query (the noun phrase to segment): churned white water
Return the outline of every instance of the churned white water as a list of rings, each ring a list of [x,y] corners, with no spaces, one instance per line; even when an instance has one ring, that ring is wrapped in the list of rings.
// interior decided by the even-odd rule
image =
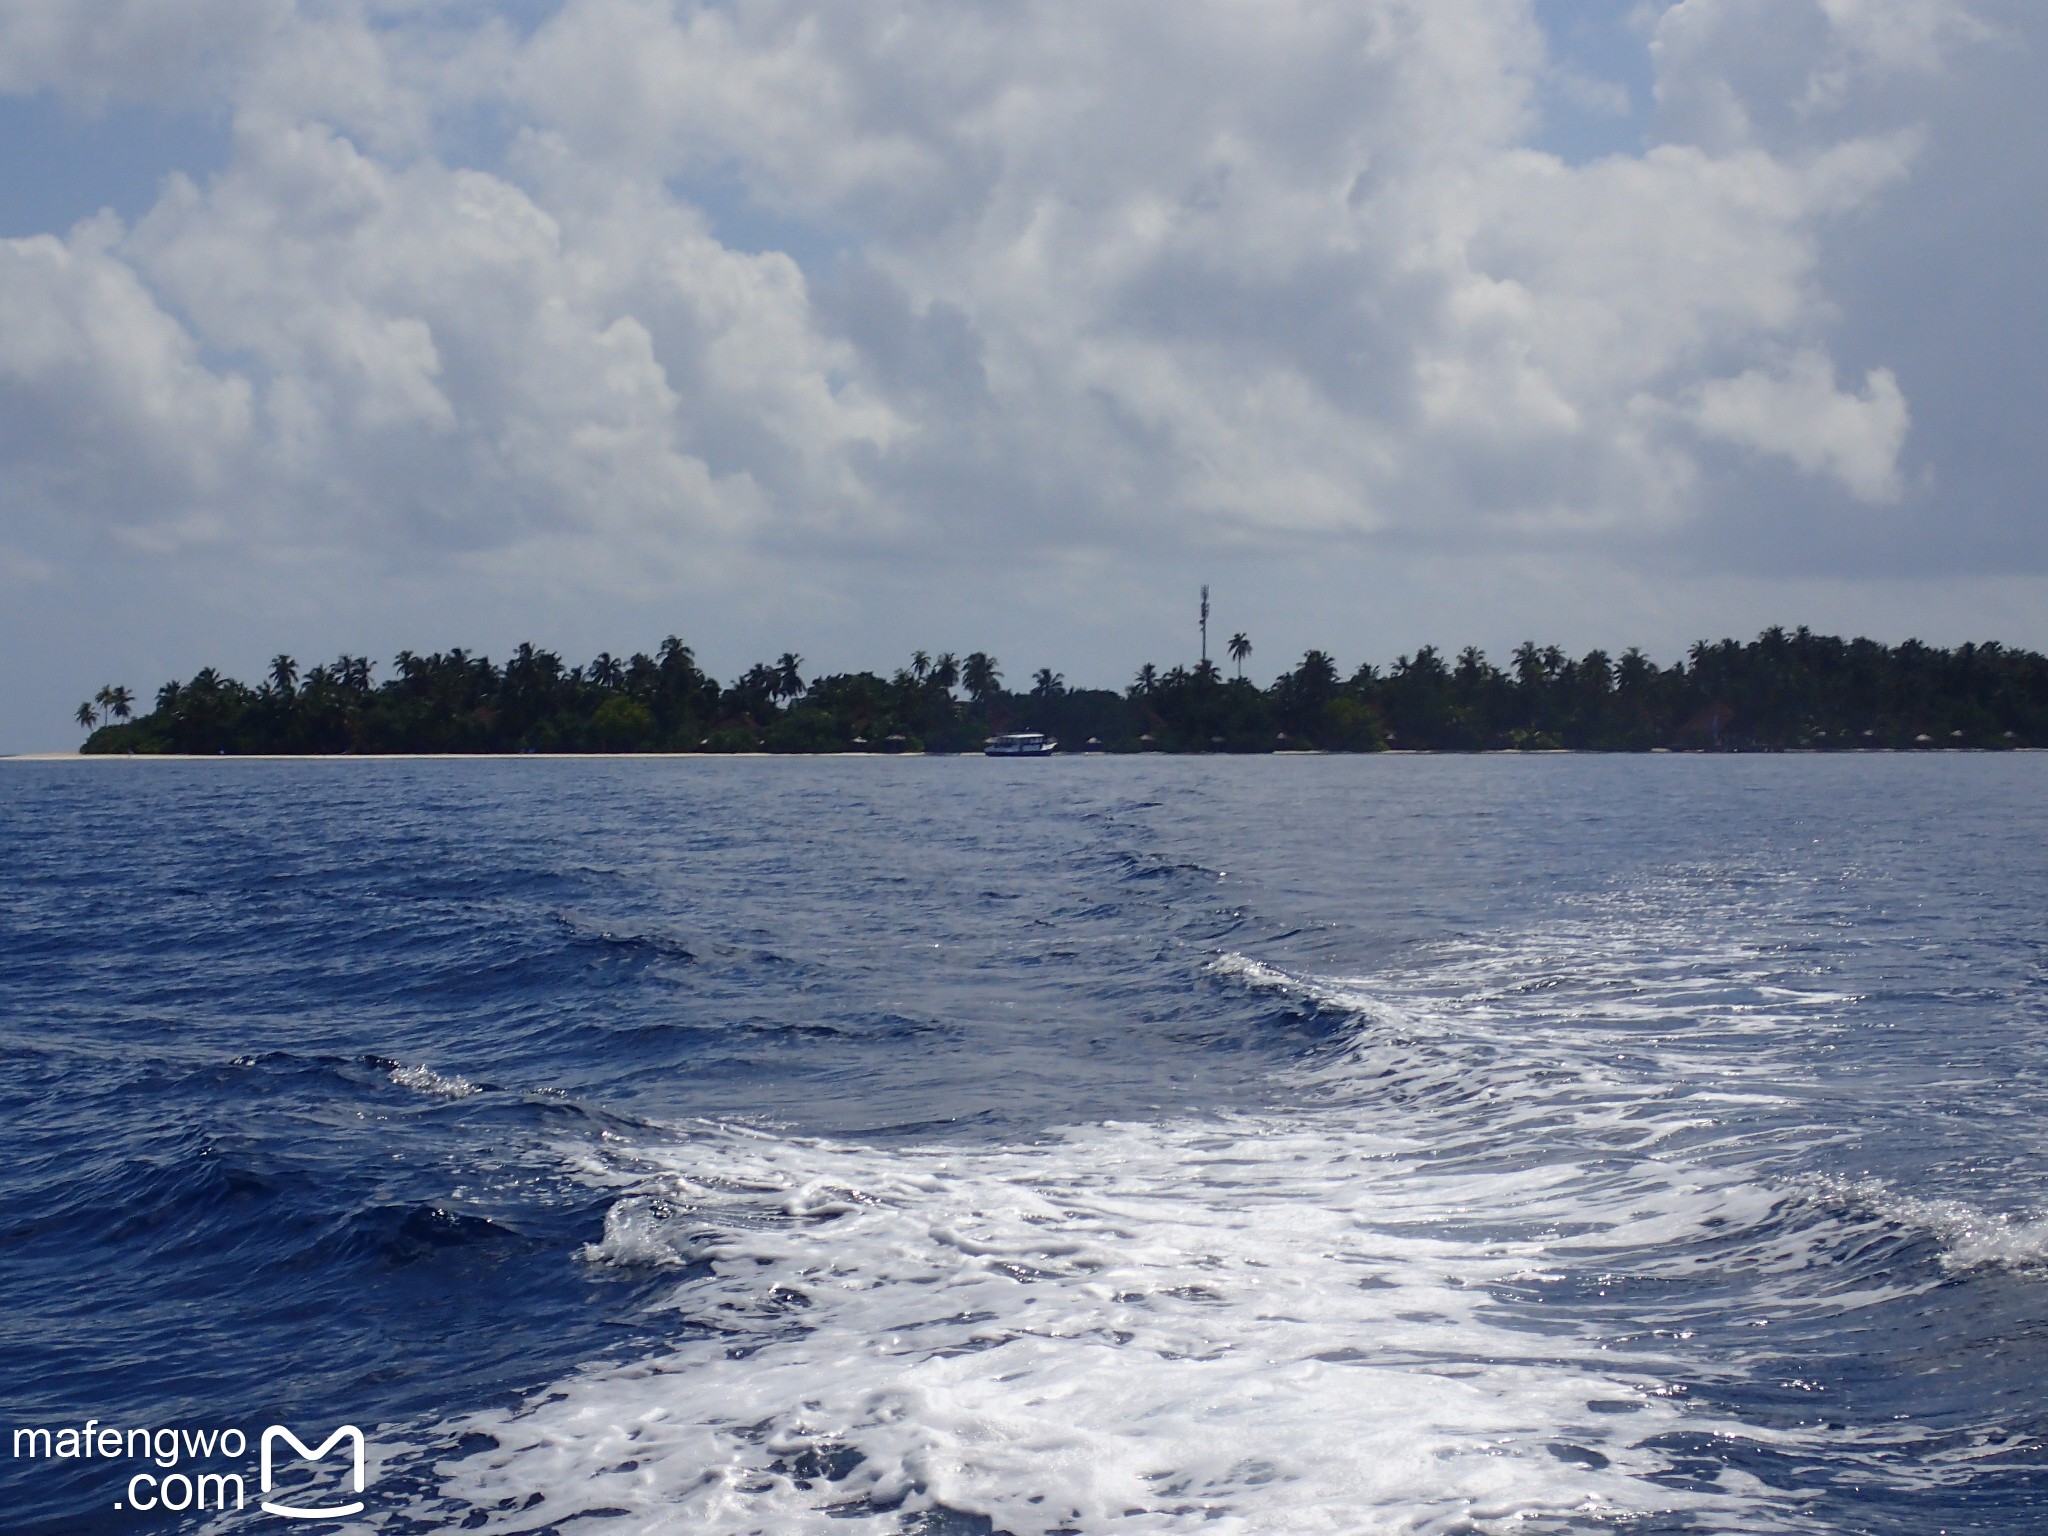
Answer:
[[[467,1079],[457,1074],[441,1074],[422,1064],[392,1068],[388,1080],[397,1085],[431,1097],[450,1099],[460,1099],[472,1096],[481,1091]]]
[[[1231,952],[1208,961],[1206,983],[1268,990],[1351,1019],[1331,1048],[1288,1070],[1291,1104],[1268,1112],[1094,1124],[1023,1146],[870,1147],[712,1124],[567,1149],[585,1179],[618,1192],[587,1264],[672,1271],[673,1346],[654,1358],[587,1368],[515,1410],[454,1425],[494,1444],[440,1467],[441,1497],[493,1530],[582,1529],[747,1532],[1429,1532],[1588,1529],[1657,1516],[1719,1531],[1797,1530],[1823,1487],[1768,1486],[1730,1464],[1704,1476],[1671,1448],[1738,1441],[1909,1481],[1942,1475],[1925,1460],[1899,1463],[1914,1430],[1763,1429],[1695,1405],[1684,1380],[1743,1368],[1740,1352],[1709,1365],[1689,1352],[1698,1313],[1755,1325],[1895,1300],[1923,1281],[1838,1258],[1910,1227],[1938,1237],[1950,1264],[2036,1261],[2039,1229],[1773,1171],[1777,1148],[1748,1144],[1742,1116],[1800,1092],[1803,1073],[1768,1042],[1846,1027],[1850,997],[1786,984],[1774,966],[1736,946],[1686,954],[1666,926],[1599,914],[1553,931],[1438,951],[1428,965],[1378,978],[1310,978]],[[1545,1291],[1569,1283],[1598,1302],[1607,1275],[1676,1288],[1635,1308],[1544,1306]]]
[[[489,1531],[1106,1533],[1498,1532],[1648,1526],[1726,1532],[1819,1530],[1830,1477],[1920,1489],[1980,1473],[2003,1453],[1993,1439],[1931,1441],[1908,1420],[1852,1427],[1827,1419],[1757,1422],[1712,1405],[1700,1388],[1770,1376],[1783,1329],[1909,1300],[1961,1269],[2041,1265],[2048,1225],[1808,1172],[1811,1152],[1843,1131],[1805,1102],[1831,1039],[1859,1028],[1856,1001],[1752,945],[1688,942],[1686,924],[1618,900],[1535,932],[1461,940],[1377,977],[1312,976],[1227,950],[1191,963],[1190,986],[1246,989],[1338,1021],[1323,1046],[1280,1068],[1275,1108],[1081,1125],[1024,1145],[866,1145],[707,1122],[562,1146],[581,1181],[612,1193],[603,1233],[580,1262],[669,1280],[653,1356],[588,1366],[514,1408],[441,1426],[433,1438],[488,1446],[441,1462],[421,1506]],[[1745,1446],[1780,1469],[1769,1483],[1746,1469]]]
[[[1043,1146],[982,1151],[886,1152],[717,1131],[672,1147],[622,1150],[591,1174],[632,1178],[589,1262],[709,1268],[680,1282],[669,1305],[704,1335],[661,1359],[575,1377],[517,1416],[483,1425],[500,1446],[457,1467],[445,1490],[478,1507],[514,1505],[493,1528],[524,1529],[582,1510],[624,1509],[644,1526],[713,1531],[897,1530],[901,1513],[939,1507],[979,1513],[1019,1536],[1063,1530],[1446,1530],[1568,1511],[1608,1514],[1702,1502],[1645,1486],[1658,1463],[1636,1445],[1679,1419],[1653,1341],[1619,1355],[1597,1334],[1535,1336],[1491,1315],[1492,1287],[1542,1276],[1545,1243],[1438,1233],[1447,1213],[1557,1202],[1555,1177],[1430,1179],[1417,1170],[1422,1148],[1323,1116],[1091,1128]]]
[[[1927,1536],[2032,1531],[2048,1508],[2048,871],[2039,760],[1529,760],[1077,761],[1014,777],[968,763],[364,765],[342,795],[326,766],[152,774],[147,811],[58,792],[12,824],[37,883],[1,965],[16,993],[9,1307],[23,1325],[0,1373],[48,1421],[244,1423],[369,1432],[362,1530],[978,1536],[1139,1532]],[[103,1527],[123,1491],[85,1459],[25,1489],[11,1523],[51,1532]],[[59,1400],[71,1381],[127,1383],[122,1402]],[[106,826],[141,828],[135,857],[104,863]],[[262,1528],[251,1465],[251,1504],[214,1528]]]

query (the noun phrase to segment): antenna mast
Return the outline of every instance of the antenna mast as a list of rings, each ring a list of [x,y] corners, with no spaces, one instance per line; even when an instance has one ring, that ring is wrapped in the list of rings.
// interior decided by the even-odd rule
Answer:
[[[1203,584],[1201,588],[1200,615],[1201,647],[1201,661],[1207,663],[1207,626],[1210,614],[1209,585]]]

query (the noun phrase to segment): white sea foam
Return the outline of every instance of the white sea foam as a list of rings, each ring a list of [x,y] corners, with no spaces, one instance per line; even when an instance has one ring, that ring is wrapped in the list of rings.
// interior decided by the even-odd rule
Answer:
[[[482,1091],[469,1081],[458,1075],[437,1073],[423,1064],[394,1068],[389,1075],[389,1080],[394,1084],[431,1097],[450,1099],[466,1098]]]
[[[606,1265],[700,1264],[668,1304],[704,1336],[654,1361],[576,1376],[518,1414],[475,1421],[499,1447],[449,1467],[445,1493],[495,1514],[487,1530],[532,1530],[587,1510],[626,1510],[624,1528],[726,1532],[895,1531],[904,1513],[940,1506],[982,1514],[1016,1536],[1055,1532],[1542,1529],[1531,1520],[1724,1505],[1723,1529],[1745,1528],[1742,1502],[1647,1482],[1664,1464],[1643,1442],[1682,1423],[1657,1352],[1617,1353],[1596,1333],[1531,1335],[1499,1311],[1493,1288],[1541,1276],[1550,1255],[1539,1240],[1437,1235],[1446,1212],[1559,1199],[1548,1173],[1470,1181],[1418,1178],[1422,1149],[1324,1115],[1092,1127],[1045,1146],[890,1151],[723,1131],[586,1163],[593,1180],[632,1182],[586,1258]]]
[[[1810,1186],[1819,1200],[1861,1211],[1866,1221],[1896,1225],[1925,1232],[1940,1245],[1942,1265],[1953,1274],[1991,1268],[2023,1272],[2048,1270],[2048,1218],[2028,1219],[1955,1199],[1933,1199],[1906,1194],[1882,1179],[1814,1179]]]
[[[705,1533],[896,1533],[925,1511],[960,1510],[1015,1536],[1094,1533],[1500,1532],[1580,1529],[1670,1510],[1723,1533],[1808,1530],[1815,1489],[1769,1488],[1725,1458],[1712,1478],[1678,1465],[1674,1444],[1752,1445],[1879,1484],[1914,1486],[1972,1476],[1997,1447],[1927,1440],[1909,1424],[1807,1430],[1742,1424],[1691,1404],[1676,1381],[1711,1370],[1686,1351],[1698,1307],[1756,1324],[1877,1304],[1931,1281],[1839,1264],[1839,1255],[1898,1221],[1935,1233],[1954,1264],[2039,1262],[2044,1229],[1936,1204],[1782,1178],[1743,1120],[1804,1091],[1804,1067],[1774,1042],[1842,1028],[1852,997],[1793,984],[1751,950],[1680,944],[1681,929],[1633,914],[1599,913],[1536,935],[1444,948],[1425,965],[1377,977],[1312,977],[1236,953],[1215,957],[1209,975],[1352,1015],[1343,1041],[1287,1073],[1293,1106],[1266,1112],[1081,1127],[1032,1145],[880,1148],[704,1125],[634,1146],[615,1140],[564,1148],[586,1181],[617,1192],[588,1264],[676,1275],[665,1304],[679,1342],[654,1358],[586,1369],[518,1408],[442,1427],[495,1442],[439,1468],[443,1495],[488,1530],[599,1529]],[[1710,1286],[1702,1301],[1545,1308],[1531,1296],[1605,1275]]]
[[[1765,981],[1774,972],[1764,957],[1736,943],[1705,950],[1665,924],[1639,919],[1623,924],[1573,923],[1526,936],[1512,949],[1482,943],[1444,951],[1431,966],[1375,978],[1310,977],[1229,952],[1209,963],[1209,972],[1350,1013],[1361,1022],[1337,1058],[1295,1075],[1340,1096],[1359,1096],[1393,1066],[1410,1094],[1461,1093],[1478,1077],[1487,1114],[1457,1135],[1459,1147],[1479,1151],[1533,1128],[1589,1135],[1638,1153],[1684,1138],[1692,1165],[1760,1170],[1759,1151],[1744,1133],[1720,1131],[1727,1111],[1786,1105],[1811,1079],[1816,1039],[1845,1028],[1855,994]],[[1785,1223],[1742,1257],[1759,1271],[1798,1269],[1887,1223],[1922,1230],[1937,1240],[1949,1270],[2048,1268],[2048,1220],[1990,1211],[1966,1201],[1908,1195],[1883,1180],[1798,1177],[1729,1183],[1716,1197],[1740,1207],[1711,1213],[1717,1227],[1762,1227],[1788,1202],[1816,1201],[1829,1208],[1827,1222]],[[1617,1043],[1631,1044],[1640,1060],[1629,1070],[1612,1068]],[[1707,1212],[1688,1209],[1663,1235],[1674,1238]],[[1634,1240],[1654,1251],[1658,1226],[1639,1223]],[[1548,995],[1556,1007],[1532,1016],[1524,998]]]

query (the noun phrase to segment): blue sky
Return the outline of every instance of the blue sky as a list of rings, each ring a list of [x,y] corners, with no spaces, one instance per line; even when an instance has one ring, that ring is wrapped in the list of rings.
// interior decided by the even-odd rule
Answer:
[[[1644,149],[1655,100],[1655,75],[1649,52],[1648,9],[1635,0],[1537,0],[1533,12],[1547,39],[1551,68],[1539,94],[1542,123],[1533,141],[1575,164],[1613,154],[1636,155]]]
[[[895,665],[911,649],[994,649],[1009,667],[1110,684],[1188,651],[1199,584],[1269,672],[1312,645],[1379,661],[1420,644],[1683,645],[1772,623],[2048,646],[2039,399],[2044,312],[2034,267],[2048,126],[2037,85],[2048,16],[2015,0],[1181,0],[820,7],[787,0],[13,0],[0,6],[0,626],[0,751],[68,747],[76,701],[111,681],[143,693],[208,663],[253,676],[268,657],[543,642],[578,658],[682,634],[721,672],[792,647],[826,667]]]
[[[0,164],[0,237],[17,238],[66,228],[108,207],[129,222],[146,214],[159,197],[164,181],[175,170],[202,178],[226,166],[232,144],[226,116],[197,109],[173,110],[151,105],[112,104],[93,108],[68,103],[51,91],[0,97],[0,142],[7,150]]]

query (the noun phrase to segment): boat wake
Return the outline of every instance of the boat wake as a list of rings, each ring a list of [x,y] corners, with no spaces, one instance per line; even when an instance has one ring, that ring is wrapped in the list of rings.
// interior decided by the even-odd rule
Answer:
[[[709,1124],[561,1149],[613,1203],[583,1263],[669,1279],[658,1305],[666,1345],[651,1357],[591,1366],[518,1407],[437,1427],[433,1442],[470,1448],[441,1459],[412,1516],[482,1529],[817,1533],[1478,1532],[1593,1530],[1768,1532],[1830,1529],[1816,1468],[1903,1490],[1955,1485],[2008,1462],[2000,1437],[1730,1408],[1738,1389],[1779,1382],[1785,1331],[1896,1307],[1983,1265],[2025,1273],[2043,1263],[2044,1226],[1799,1171],[1795,1161],[1832,1133],[1821,1121],[1795,1147],[1758,1129],[1797,1121],[1815,1037],[1848,1026],[1855,1002],[1742,945],[1680,948],[1669,925],[1601,919],[1504,941],[1453,946],[1396,975],[1317,978],[1232,952],[1210,958],[1204,984],[1262,989],[1351,1019],[1337,1041],[1290,1067],[1291,1102],[1267,1112],[1097,1124],[1022,1146],[874,1147]]]

